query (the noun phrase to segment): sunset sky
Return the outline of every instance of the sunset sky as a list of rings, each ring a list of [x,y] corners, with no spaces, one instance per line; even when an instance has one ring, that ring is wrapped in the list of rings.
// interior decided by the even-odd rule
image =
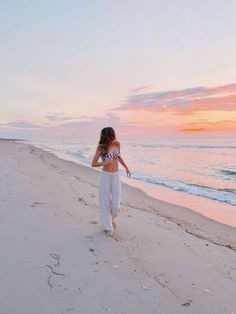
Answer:
[[[236,133],[236,41],[235,37],[236,21],[235,17],[236,5],[235,0],[168,0],[164,1],[150,0],[123,0],[19,1],[0,2],[0,35],[1,39],[0,60],[0,137],[13,137],[33,139],[56,138],[96,137],[102,127],[113,126],[122,138],[160,140],[196,140],[203,141],[207,138],[214,140],[233,139]]]

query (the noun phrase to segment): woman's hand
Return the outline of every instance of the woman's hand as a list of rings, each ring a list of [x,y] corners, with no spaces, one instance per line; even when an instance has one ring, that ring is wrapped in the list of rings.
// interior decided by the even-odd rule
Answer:
[[[131,173],[129,169],[127,167],[126,169],[126,173],[129,178],[131,177]]]

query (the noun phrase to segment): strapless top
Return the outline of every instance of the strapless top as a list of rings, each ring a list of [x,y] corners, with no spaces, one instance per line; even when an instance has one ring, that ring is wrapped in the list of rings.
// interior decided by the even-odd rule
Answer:
[[[112,151],[110,152],[106,152],[101,155],[102,160],[106,160],[110,158],[112,158],[118,160],[120,157],[121,159],[121,156],[119,152]]]

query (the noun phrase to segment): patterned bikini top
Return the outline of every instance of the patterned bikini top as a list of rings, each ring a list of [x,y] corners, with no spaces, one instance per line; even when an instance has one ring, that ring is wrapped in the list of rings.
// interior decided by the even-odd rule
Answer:
[[[106,160],[110,158],[116,159],[117,160],[121,158],[121,156],[119,152],[112,151],[110,152],[106,152],[101,155],[102,160]]]

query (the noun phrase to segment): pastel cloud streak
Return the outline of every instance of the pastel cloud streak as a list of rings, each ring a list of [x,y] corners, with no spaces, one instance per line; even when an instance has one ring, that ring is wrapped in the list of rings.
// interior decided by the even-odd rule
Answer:
[[[134,125],[122,122],[118,116],[114,113],[108,113],[107,115],[99,117],[95,116],[81,116],[76,118],[75,116],[67,115],[64,113],[50,112],[52,113],[48,113],[44,116],[44,121],[40,123],[36,123],[19,120],[9,122],[1,123],[0,126],[0,138],[5,132],[10,138],[12,137],[30,139],[38,139],[42,138],[42,139],[50,137],[61,137],[96,138],[99,136],[101,129],[107,126],[111,126],[118,130],[119,130],[119,134],[123,134],[124,136],[131,135],[131,136],[137,134],[137,129]],[[45,120],[49,120],[50,124],[49,122]]]
[[[66,121],[71,120],[78,119],[78,117],[74,115],[68,115],[63,112],[48,112],[45,114],[45,118],[50,121]]]
[[[150,92],[151,87],[147,85],[133,89],[124,102],[110,111],[106,115],[98,116],[79,115],[67,112],[46,112],[38,121],[29,121],[19,120],[0,123],[0,133],[19,134],[23,137],[32,136],[55,137],[97,137],[103,127],[110,126],[114,127],[122,137],[147,139],[148,138],[170,138],[188,136],[195,134],[199,137],[207,133],[216,138],[224,134],[229,135],[236,132],[236,84],[231,84],[212,88],[204,87],[198,87],[179,90],[174,90],[159,92]]]
[[[159,92],[140,93],[138,89],[127,97],[126,101],[114,109],[117,112],[124,118],[129,116],[142,117],[142,123],[148,125],[152,124],[158,126],[169,124],[170,129],[176,126],[175,131],[187,132],[220,131],[236,131],[236,84],[231,84],[212,88],[202,87],[191,88],[180,90],[175,90]]]
[[[144,109],[150,111],[163,111],[170,110],[177,111],[181,113],[185,110],[194,110],[198,111],[203,110],[235,110],[236,106],[236,84],[232,84],[223,86],[211,88],[201,87],[191,88],[178,91],[173,90],[173,91],[160,92],[131,94],[127,99],[125,103],[115,108],[115,110],[135,110]],[[139,91],[138,89],[135,90]]]

